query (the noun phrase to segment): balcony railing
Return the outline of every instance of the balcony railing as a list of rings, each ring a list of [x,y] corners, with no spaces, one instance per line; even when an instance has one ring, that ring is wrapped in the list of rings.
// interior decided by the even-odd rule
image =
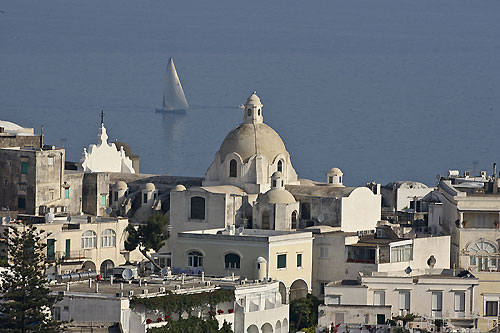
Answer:
[[[55,258],[57,258],[57,260],[64,261],[77,261],[79,260],[91,258],[90,248],[85,250],[73,251],[65,252],[67,251],[59,251],[55,253]]]

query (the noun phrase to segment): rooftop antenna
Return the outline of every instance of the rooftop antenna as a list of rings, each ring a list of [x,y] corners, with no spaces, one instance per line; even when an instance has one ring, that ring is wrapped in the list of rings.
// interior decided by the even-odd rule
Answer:
[[[478,161],[474,161],[472,163],[473,167],[474,177],[476,174],[476,168],[478,164]]]
[[[44,131],[44,127],[45,126],[41,125],[41,129],[40,142],[40,148],[44,149],[43,148],[44,144],[44,134],[43,129]]]
[[[101,121],[101,125],[103,125],[104,121],[103,122],[104,114],[103,110],[101,110],[101,115],[100,113]]]

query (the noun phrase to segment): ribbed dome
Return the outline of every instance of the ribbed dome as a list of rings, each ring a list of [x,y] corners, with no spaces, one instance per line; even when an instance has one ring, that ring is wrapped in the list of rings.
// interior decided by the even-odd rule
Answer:
[[[335,167],[333,168],[331,168],[329,172],[330,173],[343,175],[343,173],[339,168]]]
[[[256,124],[243,123],[230,132],[223,141],[219,150],[221,163],[225,160],[227,154],[235,152],[239,154],[245,163],[250,157],[259,154],[265,156],[270,164],[279,153],[285,154],[286,150],[285,146],[279,135],[269,126],[263,123],[254,123]]]
[[[282,188],[278,189],[279,188],[274,188],[263,194],[259,195],[258,200],[259,203],[266,203],[273,204],[284,203],[286,204],[291,203],[295,203],[296,201],[292,194],[286,190]]]
[[[186,189],[187,188],[183,185],[181,184],[177,184],[179,185],[176,185],[172,191],[185,191]]]

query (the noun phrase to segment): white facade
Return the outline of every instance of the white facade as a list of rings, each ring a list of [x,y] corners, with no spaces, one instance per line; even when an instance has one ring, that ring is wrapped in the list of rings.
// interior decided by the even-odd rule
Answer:
[[[131,173],[135,173],[132,163],[129,157],[127,157],[122,146],[118,152],[114,143],[108,144],[107,140],[108,136],[103,123],[101,123],[98,136],[98,141],[97,145],[94,144],[90,145],[88,151],[85,147],[80,161],[84,172],[112,172]]]
[[[343,285],[339,283],[332,283],[326,286],[325,304],[356,305],[371,305],[378,306],[391,305],[391,316],[405,315],[410,313],[430,319],[442,319],[453,325],[460,327],[473,327],[478,314],[476,295],[478,279],[471,276],[457,277],[452,275],[450,271],[434,270],[429,270],[425,272],[417,271],[407,274],[403,272],[390,274],[384,273],[373,273],[369,276],[363,276],[357,285]]]

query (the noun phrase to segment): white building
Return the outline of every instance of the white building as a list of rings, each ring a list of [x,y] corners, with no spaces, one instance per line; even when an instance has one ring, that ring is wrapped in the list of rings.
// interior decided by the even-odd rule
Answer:
[[[88,151],[85,147],[80,161],[84,172],[111,172],[132,173],[136,172],[133,167],[131,158],[127,157],[122,146],[118,151],[114,143],[107,143],[108,137],[103,121],[101,123],[97,140],[97,144],[90,144]]]
[[[478,309],[475,295],[477,291],[478,279],[468,273],[457,276],[453,275],[453,271],[433,270],[419,271],[415,270],[408,274],[404,272],[394,273],[373,273],[363,277],[358,281],[332,282],[326,286],[325,306],[323,310],[333,312],[323,320],[320,317],[320,326],[328,326],[331,322],[331,318],[335,318],[334,323],[347,323],[346,319],[356,316],[352,311],[360,311],[356,306],[374,306],[374,310],[381,311],[375,316],[367,316],[368,324],[375,324],[382,322],[382,318],[376,316],[384,314],[383,306],[391,305],[391,316],[405,315],[410,313],[431,321],[439,318],[450,325],[459,328],[475,328]],[[353,305],[351,309],[334,307],[338,305]],[[329,309],[330,304],[335,306]]]

